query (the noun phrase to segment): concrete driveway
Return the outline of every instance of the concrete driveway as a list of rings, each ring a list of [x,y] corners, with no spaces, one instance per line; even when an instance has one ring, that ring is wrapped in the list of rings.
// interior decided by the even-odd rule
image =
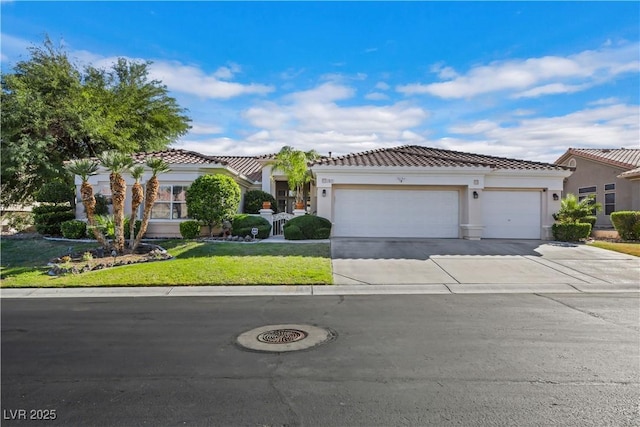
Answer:
[[[569,290],[595,292],[640,290],[640,258],[592,247],[584,244],[573,244],[532,240],[492,240],[471,241],[455,239],[396,239],[335,238],[330,242],[335,285],[431,285],[443,287],[443,291],[454,292],[481,292],[497,285],[506,292],[515,291],[565,291]]]

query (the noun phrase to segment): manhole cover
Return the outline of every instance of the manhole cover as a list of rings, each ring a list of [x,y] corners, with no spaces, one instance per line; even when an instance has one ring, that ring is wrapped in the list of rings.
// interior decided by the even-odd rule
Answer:
[[[262,333],[257,336],[258,341],[265,343],[278,344],[289,343],[299,341],[307,337],[307,333],[303,331],[294,329],[277,329]]]
[[[255,351],[272,352],[285,352],[302,350],[314,347],[333,340],[336,338],[337,334],[332,330],[309,325],[286,324],[284,325],[269,325],[253,329],[239,335],[237,339],[237,343],[244,348]]]

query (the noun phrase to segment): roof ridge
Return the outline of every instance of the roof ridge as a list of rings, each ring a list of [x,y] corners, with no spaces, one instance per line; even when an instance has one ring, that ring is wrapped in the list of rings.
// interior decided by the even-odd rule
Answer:
[[[393,151],[401,153],[406,154],[424,157],[437,159],[442,160],[447,160],[459,162],[464,163],[469,163],[482,165],[486,165],[492,167],[496,167],[496,162],[484,162],[470,159],[468,160],[452,158],[453,157],[442,156],[429,153],[415,153],[403,150],[395,149]],[[450,150],[441,150],[444,151],[455,152]],[[462,154],[473,154],[471,153],[461,153]],[[422,147],[425,148],[431,148],[429,147]],[[419,147],[421,146],[414,146]],[[409,147],[415,147],[411,146]]]

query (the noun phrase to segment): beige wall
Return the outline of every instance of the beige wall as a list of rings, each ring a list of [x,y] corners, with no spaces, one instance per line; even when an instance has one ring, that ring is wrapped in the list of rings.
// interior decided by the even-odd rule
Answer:
[[[578,190],[582,187],[597,186],[596,201],[603,204],[603,210],[597,214],[597,218],[596,227],[611,227],[610,217],[604,213],[605,192],[604,188],[605,184],[611,184],[615,183],[615,192],[616,196],[615,207],[615,211],[639,209],[636,202],[635,209],[632,199],[640,199],[640,187],[632,181],[622,178],[617,178],[617,176],[626,170],[585,159],[576,156],[572,156],[563,163],[567,165],[571,159],[575,159],[576,163],[576,169],[572,175],[565,179],[564,186],[564,195],[571,193],[579,195]],[[633,196],[634,191],[637,194]]]

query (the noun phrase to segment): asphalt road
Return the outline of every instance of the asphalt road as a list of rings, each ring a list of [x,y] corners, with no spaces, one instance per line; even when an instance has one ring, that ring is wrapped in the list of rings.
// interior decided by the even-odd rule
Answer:
[[[621,426],[639,425],[640,379],[640,301],[637,294],[480,295],[359,296],[337,297],[243,297],[2,299],[2,425],[163,426],[193,425],[266,426],[530,425]],[[235,344],[236,335],[259,326],[280,323],[305,323],[334,329],[338,339],[310,350],[278,354],[244,351]],[[55,420],[33,420],[55,415]]]

